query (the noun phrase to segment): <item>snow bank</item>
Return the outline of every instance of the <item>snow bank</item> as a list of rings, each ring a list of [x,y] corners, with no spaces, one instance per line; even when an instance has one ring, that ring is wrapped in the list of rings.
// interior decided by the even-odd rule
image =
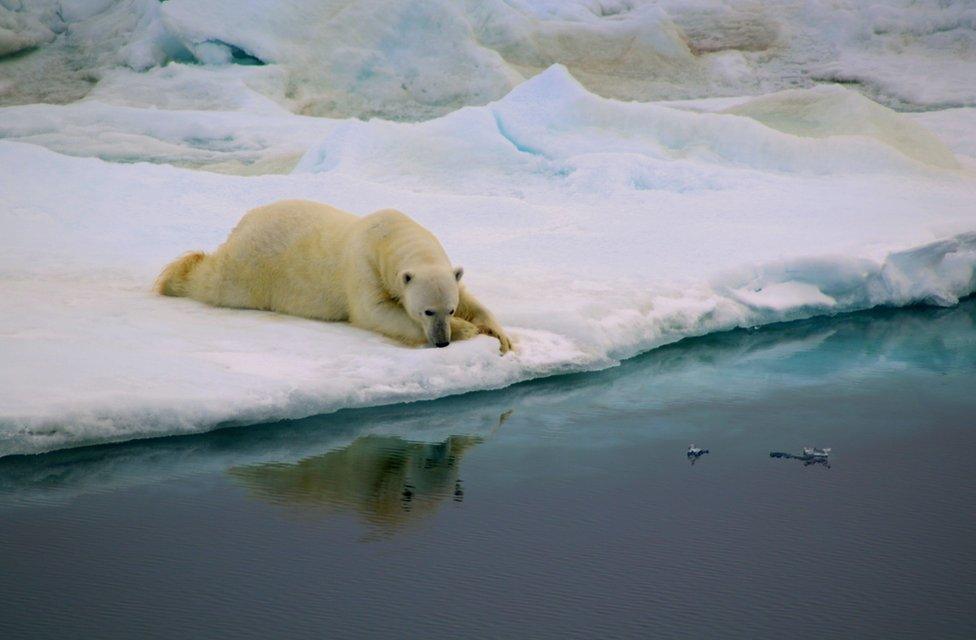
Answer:
[[[68,155],[91,156],[117,162],[149,161],[242,174],[288,172],[313,140],[318,139],[337,125],[333,120],[296,116],[263,95],[259,89],[272,91],[285,81],[275,68],[246,69],[239,67],[210,68],[176,63],[142,73],[121,69],[110,70],[84,100],[65,105],[25,105],[0,109],[0,138],[34,143]]]
[[[485,105],[553,64],[564,64],[588,89],[606,97],[640,101],[764,93],[824,81],[852,83],[885,104],[918,108],[976,106],[976,8],[967,0],[898,0],[882,3],[793,0],[488,0],[403,2],[393,0],[173,0],[4,0],[0,5],[0,55],[38,46],[34,53],[0,62],[0,104],[71,101],[85,95],[110,69],[127,68],[142,71],[174,61],[199,63],[211,67],[235,64],[276,66],[285,82],[261,86],[264,95],[300,114],[326,116],[349,116],[415,120],[439,116],[465,105]]]
[[[233,47],[288,68],[300,112],[321,115],[351,115],[417,119],[445,113],[462,105],[481,104],[500,97],[519,82],[555,64],[563,64],[592,91],[611,98],[645,101],[711,95],[756,93],[809,84],[819,79],[861,83],[877,99],[928,107],[976,104],[976,11],[969,2],[908,1],[880,4],[820,2],[630,1],[557,1],[542,0],[402,3],[389,0],[350,3],[291,0],[287,3],[257,0],[246,5],[228,0],[169,0],[162,9],[167,30],[193,52],[203,45]]]
[[[5,108],[0,123],[0,138],[36,144],[68,155],[97,157],[112,162],[157,162],[240,174],[288,172],[306,150],[309,140],[323,136],[336,126],[335,121],[278,113],[177,110],[154,110],[147,114],[147,109],[112,105],[89,99],[68,105],[29,105]]]
[[[55,13],[56,2],[38,2],[25,6],[21,0],[4,0],[0,5],[0,57],[20,52],[54,40],[58,31],[63,28]]]
[[[0,314],[0,454],[22,453],[305,416],[334,410],[438,397],[564,372],[606,368],[629,356],[690,335],[887,304],[950,303],[976,290],[976,177],[968,160],[958,168],[950,151],[914,120],[870,104],[843,88],[787,93],[722,106],[726,114],[666,105],[620,103],[592,95],[558,66],[521,85],[503,100],[422,123],[320,121],[266,111],[188,112],[84,102],[76,105],[7,108],[2,123],[23,140],[74,138],[78,154],[92,154],[103,143],[81,144],[85,135],[112,127],[150,137],[142,158],[160,160],[158,144],[170,143],[181,152],[224,137],[230,156],[256,145],[278,150],[305,135],[308,148],[293,174],[242,177],[142,163],[122,164],[56,154],[35,144],[0,141],[0,293],[9,312]],[[360,214],[395,205],[433,230],[465,273],[470,286],[511,330],[518,352],[501,358],[492,339],[481,338],[440,350],[408,349],[352,327],[248,311],[215,309],[187,300],[155,297],[148,289],[160,266],[187,249],[216,247],[246,209],[284,197],[322,200]],[[261,139],[262,122],[281,126]]]
[[[976,161],[976,108],[959,108],[910,114],[910,118],[915,122],[936,133],[941,140],[956,154],[965,160]]]
[[[391,1],[349,2],[297,0],[254,0],[245,5],[235,2],[204,2],[172,0],[162,7],[168,29],[199,57],[200,46],[235,47],[265,62],[282,64],[290,70],[290,85],[298,112],[314,115],[345,115],[397,117],[427,117],[441,114],[469,103],[484,103],[502,95],[521,78],[506,67],[498,54],[478,44],[464,12],[464,4],[446,0],[407,3]]]
[[[192,57],[180,43],[167,32],[161,20],[159,0],[1,0],[0,5],[0,56],[17,52],[21,55],[0,59],[0,104],[18,104],[36,102],[69,102],[85,96],[106,70],[121,66],[142,70],[173,60],[188,60]]]
[[[674,173],[681,164],[656,161],[716,156],[733,163],[769,170],[830,173],[875,171],[880,164],[915,172],[915,162],[950,169],[960,164],[954,153],[976,160],[974,108],[901,115],[841,86],[821,86],[808,90],[789,90],[763,96],[633,105],[604,99],[588,92],[558,65],[485,109],[459,110],[448,117],[413,126],[295,116],[253,87],[278,85],[284,80],[270,66],[256,74],[234,66],[211,69],[188,65],[171,65],[142,74],[118,70],[109,74],[84,100],[67,105],[26,105],[0,109],[0,139],[28,142],[71,155],[96,157],[115,162],[147,161],[242,174],[288,172],[304,154],[303,170],[319,170],[339,156],[347,168],[364,157],[362,169],[380,180],[402,179],[425,168],[429,180],[471,183],[463,167],[479,175],[492,167],[507,176],[514,167],[535,166],[535,174],[571,174],[583,189],[605,188],[607,180],[625,180],[651,188],[656,181],[679,179],[688,187],[704,179],[689,172]],[[616,162],[612,170],[592,153],[630,152],[629,163]],[[436,137],[440,155],[425,152],[423,138]],[[602,139],[592,146],[587,138],[591,130],[599,130]],[[745,116],[765,126],[728,117]],[[502,183],[499,179],[490,190],[496,194]]]
[[[976,69],[976,6],[968,0],[900,0],[892,2],[847,2],[836,8],[832,3],[804,3],[799,23],[808,25],[803,37],[810,40],[825,36],[835,44],[829,55],[810,63],[809,72],[814,79],[860,83],[872,95],[882,97],[890,104],[928,108],[941,108],[973,104],[976,97],[976,84],[972,80]]]

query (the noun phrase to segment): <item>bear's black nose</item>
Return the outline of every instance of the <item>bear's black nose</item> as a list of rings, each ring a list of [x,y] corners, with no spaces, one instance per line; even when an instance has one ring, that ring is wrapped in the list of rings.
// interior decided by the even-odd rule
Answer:
[[[443,342],[439,342],[435,344],[436,347],[441,348],[445,347],[449,345],[449,342],[445,341]]]

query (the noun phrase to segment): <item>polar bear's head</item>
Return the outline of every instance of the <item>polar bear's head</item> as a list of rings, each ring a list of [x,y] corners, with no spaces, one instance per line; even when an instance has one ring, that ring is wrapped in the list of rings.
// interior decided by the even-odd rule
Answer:
[[[430,266],[426,266],[402,271],[399,276],[402,289],[400,302],[411,319],[420,324],[430,346],[445,347],[450,344],[451,336],[450,320],[457,310],[459,298],[459,283],[464,271],[459,267],[454,269]]]

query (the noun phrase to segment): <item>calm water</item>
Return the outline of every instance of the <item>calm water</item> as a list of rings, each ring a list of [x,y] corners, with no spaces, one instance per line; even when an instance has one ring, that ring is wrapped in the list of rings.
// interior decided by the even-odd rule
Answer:
[[[0,459],[0,638],[779,638],[783,637],[976,638],[976,300],[952,309],[885,311],[712,336],[664,348],[608,372],[559,378],[440,401],[337,414],[307,420],[29,457]],[[804,445],[833,447],[830,467],[768,457],[770,450],[796,452]],[[693,465],[684,454],[690,442],[711,450]]]

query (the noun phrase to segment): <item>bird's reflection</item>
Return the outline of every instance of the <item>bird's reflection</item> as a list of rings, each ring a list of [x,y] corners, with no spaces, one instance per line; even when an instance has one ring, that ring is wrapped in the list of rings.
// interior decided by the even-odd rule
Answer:
[[[459,470],[460,461],[466,452],[484,440],[477,436],[452,436],[438,443],[412,442],[396,436],[364,436],[343,448],[291,464],[272,463],[232,468],[228,473],[244,484],[256,496],[275,503],[320,508],[330,511],[356,511],[369,523],[395,526],[420,515],[433,512],[446,497],[460,503],[464,496]]]

